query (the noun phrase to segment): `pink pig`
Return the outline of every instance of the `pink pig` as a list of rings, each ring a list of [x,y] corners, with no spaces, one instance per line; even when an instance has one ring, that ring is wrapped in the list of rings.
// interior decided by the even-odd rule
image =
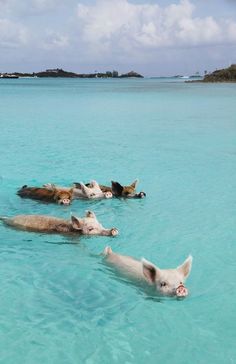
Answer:
[[[115,268],[119,272],[132,280],[138,280],[142,282],[145,282],[149,285],[154,286],[158,293],[164,295],[171,296],[184,297],[188,295],[188,290],[185,286],[184,283],[190,273],[192,264],[192,256],[190,256],[185,260],[183,264],[173,269],[161,269],[152,263],[143,258],[141,261],[134,259],[133,257],[121,255],[113,252],[110,247],[105,247],[103,254],[105,257],[107,263]]]

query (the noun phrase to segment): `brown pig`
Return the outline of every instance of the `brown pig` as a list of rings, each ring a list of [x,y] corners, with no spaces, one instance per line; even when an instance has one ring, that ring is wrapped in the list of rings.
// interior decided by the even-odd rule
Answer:
[[[23,198],[28,198],[42,201],[47,202],[52,202],[57,203],[61,205],[67,205],[71,204],[73,193],[73,188],[66,190],[54,187],[50,190],[46,188],[42,187],[29,187],[25,185],[20,189],[17,192],[18,195]]]

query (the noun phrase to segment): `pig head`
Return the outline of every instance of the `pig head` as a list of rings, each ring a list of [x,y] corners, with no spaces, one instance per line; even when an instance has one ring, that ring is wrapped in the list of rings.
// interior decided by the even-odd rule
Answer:
[[[94,235],[111,236],[115,236],[118,234],[118,230],[115,228],[107,229],[103,227],[101,223],[97,220],[96,216],[93,211],[88,211],[85,216],[85,217],[81,219],[72,215],[71,218],[73,228],[76,230],[76,229],[80,230],[82,234],[89,235]]]
[[[134,182],[129,185],[125,186],[122,185],[118,182],[112,181],[111,183],[111,187],[107,187],[102,185],[100,185],[100,187],[103,192],[107,191],[111,191],[112,193],[115,197],[134,198],[143,198],[147,195],[146,194],[145,192],[141,192],[137,193],[136,190],[138,182],[138,180],[135,180]]]

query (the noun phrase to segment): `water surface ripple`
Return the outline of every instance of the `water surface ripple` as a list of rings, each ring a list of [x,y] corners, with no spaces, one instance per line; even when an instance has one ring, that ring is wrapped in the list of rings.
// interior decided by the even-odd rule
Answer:
[[[232,84],[209,85],[168,82],[157,80],[119,80],[20,79],[16,80],[0,80],[0,149],[1,157],[0,180],[0,215],[31,214],[49,214],[67,218],[71,212],[81,216],[86,209],[93,209],[105,227],[115,226],[121,231],[117,238],[103,237],[90,238],[28,233],[7,228],[0,223],[0,265],[1,287],[0,314],[0,362],[5,364],[22,363],[26,364],[123,363],[219,364],[236,362],[235,332],[236,312],[236,246],[235,201],[236,181],[236,129],[235,108],[236,86]],[[194,256],[192,272],[188,281],[190,295],[186,300],[159,299],[121,279],[102,263],[100,254],[106,245],[111,245],[113,250],[139,258],[143,256],[164,268],[179,265],[190,252]],[[145,200],[111,200],[95,202],[75,201],[71,207],[62,207],[21,199],[15,195],[17,188],[25,184],[34,185],[50,182],[67,185],[75,181],[87,181],[95,178],[104,184],[115,178],[123,183],[132,182],[137,177],[141,179],[139,189],[148,193]]]

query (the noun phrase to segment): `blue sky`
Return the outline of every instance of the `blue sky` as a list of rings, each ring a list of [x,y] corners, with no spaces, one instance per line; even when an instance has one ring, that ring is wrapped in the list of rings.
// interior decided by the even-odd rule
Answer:
[[[116,69],[121,72],[135,70],[147,76],[156,75],[191,74],[197,71],[212,70],[227,66],[231,63],[236,63],[236,0],[151,0],[147,1],[139,0],[39,0],[0,0],[0,72],[11,71],[38,71],[47,68],[58,67],[78,72],[92,72],[96,70],[103,71]]]

